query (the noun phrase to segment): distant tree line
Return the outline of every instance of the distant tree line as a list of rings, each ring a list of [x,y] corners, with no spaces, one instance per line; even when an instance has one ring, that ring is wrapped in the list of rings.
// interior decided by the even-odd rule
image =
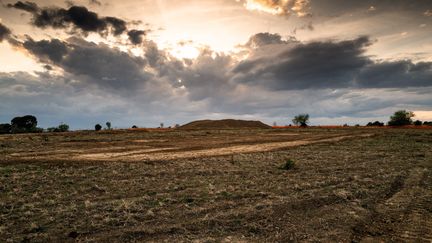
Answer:
[[[13,118],[10,123],[8,123],[0,124],[0,134],[7,134],[28,133],[39,133],[44,132],[44,128],[37,127],[38,122],[36,117],[32,115],[25,115],[25,116]],[[66,124],[62,123],[57,127],[51,127],[46,130],[48,132],[65,132],[69,131],[69,126]]]
[[[404,110],[399,110],[394,113],[390,118],[390,119],[387,123],[388,126],[404,126],[408,125],[423,126],[421,125],[428,126],[432,126],[432,121],[425,121],[423,122],[419,120],[413,121],[412,117],[415,117],[415,114],[413,112]],[[302,127],[306,127],[308,126],[310,117],[309,114],[299,114],[292,119],[292,122],[296,125]],[[385,122],[375,121],[373,122],[368,122],[365,126],[372,127],[381,127],[385,126]],[[348,124],[344,124],[343,126],[348,128]],[[358,124],[354,127],[359,127],[360,125]]]

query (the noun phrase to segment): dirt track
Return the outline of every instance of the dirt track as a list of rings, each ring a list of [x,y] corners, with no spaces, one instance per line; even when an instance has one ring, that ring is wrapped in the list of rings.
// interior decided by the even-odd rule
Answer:
[[[242,153],[248,153],[265,152],[285,148],[306,145],[315,143],[336,142],[345,139],[363,138],[373,136],[373,134],[359,134],[361,135],[343,136],[313,140],[302,140],[283,142],[271,142],[248,145],[242,145],[230,146],[219,148],[206,149],[187,151],[169,151],[175,149],[155,149],[139,150],[127,152],[111,153],[93,153],[79,154],[71,159],[78,160],[111,161],[136,161],[159,160],[168,160],[190,158],[194,158],[218,156]]]

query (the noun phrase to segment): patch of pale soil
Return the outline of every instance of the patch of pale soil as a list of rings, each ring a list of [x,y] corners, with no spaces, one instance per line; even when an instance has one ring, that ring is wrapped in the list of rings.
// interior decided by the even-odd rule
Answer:
[[[147,152],[155,152],[146,150],[126,152],[122,153],[113,153],[79,154],[73,157],[74,159],[81,160],[100,160],[132,161],[155,160],[166,160],[186,158],[209,157],[216,156],[229,155],[239,153],[247,153],[271,151],[283,148],[306,145],[315,143],[330,142],[336,142],[345,139],[357,137],[369,137],[374,134],[363,134],[361,135],[348,135],[316,140],[302,140],[282,142],[273,142],[250,145],[239,145],[221,148],[205,149],[202,150],[186,151],[167,153],[166,152],[158,153],[144,154]],[[160,149],[164,151],[168,149]]]
[[[303,134],[297,133],[271,133],[267,135],[274,136],[295,136],[307,134],[309,133],[301,133]]]
[[[120,157],[124,158],[134,156],[135,154],[150,153],[154,152],[165,151],[175,149],[173,148],[155,148],[151,149],[145,149],[122,152],[114,153],[116,152],[108,153],[110,152],[105,153],[101,153],[83,154],[77,156],[81,159],[86,159],[93,160],[91,159],[99,160],[116,159]]]

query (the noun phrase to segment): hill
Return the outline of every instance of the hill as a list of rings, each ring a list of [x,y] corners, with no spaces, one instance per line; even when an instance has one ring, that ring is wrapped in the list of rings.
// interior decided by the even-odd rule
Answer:
[[[259,121],[235,120],[233,119],[226,119],[222,120],[200,120],[191,122],[180,127],[182,129],[268,129],[272,127]]]

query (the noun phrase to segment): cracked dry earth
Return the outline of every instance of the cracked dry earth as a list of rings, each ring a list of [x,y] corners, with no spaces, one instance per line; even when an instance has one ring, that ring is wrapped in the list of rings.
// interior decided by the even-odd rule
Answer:
[[[396,129],[312,129],[192,131],[141,131],[79,132],[56,134],[0,136],[0,242],[271,242],[322,241],[355,242],[432,242],[432,130]],[[295,168],[287,171],[280,168],[288,158],[296,162]]]

